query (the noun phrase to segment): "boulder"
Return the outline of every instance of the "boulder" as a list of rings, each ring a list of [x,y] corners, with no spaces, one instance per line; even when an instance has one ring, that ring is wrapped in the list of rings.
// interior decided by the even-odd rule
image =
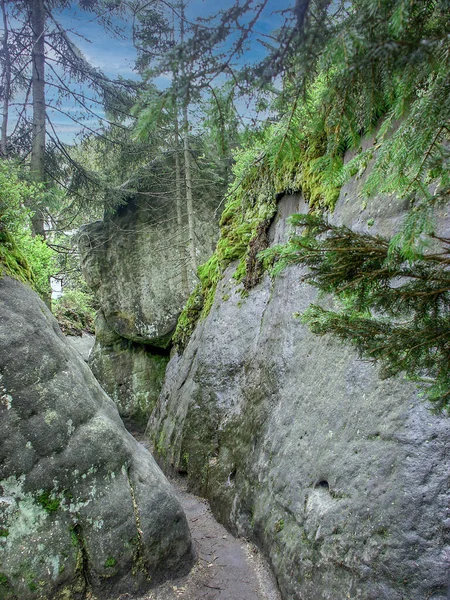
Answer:
[[[181,261],[188,261],[187,250],[179,245],[179,234],[174,203],[168,204],[166,199],[158,201],[154,197],[150,203],[145,198],[138,200],[132,198],[113,214],[106,215],[104,220],[83,227],[78,238],[83,272],[87,282],[95,292],[107,323],[118,335],[132,341],[162,348],[168,347],[179,315],[189,294],[195,286],[196,274],[188,270],[188,284],[183,286]],[[204,262],[212,253],[218,232],[217,218],[215,214],[215,203],[204,201],[196,204],[194,216],[198,265]]]
[[[449,599],[450,522],[450,493],[448,485],[448,449],[450,442],[450,422],[447,416],[433,415],[413,384],[400,378],[381,380],[375,367],[358,359],[349,347],[328,336],[314,336],[293,314],[305,310],[316,297],[314,288],[302,282],[302,268],[294,265],[273,281],[267,275],[258,286],[243,295],[233,276],[236,265],[229,266],[216,292],[214,304],[208,317],[199,323],[182,356],[176,355],[169,362],[165,384],[147,430],[164,469],[186,472],[190,487],[209,498],[215,515],[233,531],[252,539],[263,549],[274,570],[285,600],[397,600],[426,598]],[[394,204],[377,211],[376,202],[364,207],[355,192],[347,196],[345,188],[332,219],[389,234],[397,227],[403,207]],[[273,244],[285,241],[289,233],[288,215],[309,209],[300,196],[285,196],[279,203],[278,213],[269,232]]]
[[[114,404],[103,391],[80,355],[72,349],[59,329],[57,322],[37,295],[18,281],[5,277],[0,280],[0,599],[5,600],[59,599],[68,600],[89,597],[112,599],[125,592],[133,594],[146,589],[153,583],[172,574],[187,571],[192,563],[191,539],[185,517],[171,487],[149,454],[124,428]]]
[[[95,343],[95,336],[89,333],[83,332],[81,336],[67,335],[66,337],[71,346],[80,354],[85,362],[89,362],[89,357]]]
[[[101,309],[97,314],[95,326],[96,332],[95,344],[90,356],[88,364],[105,391],[114,401],[123,420],[133,427],[144,430],[152,410],[158,398],[164,378],[166,367],[169,359],[168,353],[162,349],[158,350],[154,348],[150,351],[145,345],[132,342],[120,336],[111,329],[105,319]]]
[[[189,263],[187,248],[180,243],[175,203],[153,197],[150,202],[145,194],[138,200],[131,198],[113,214],[106,215],[104,220],[83,227],[79,236],[79,247],[83,272],[87,282],[95,293],[101,307],[101,312],[96,321],[96,344],[90,358],[90,365],[99,382],[117,405],[122,417],[139,425],[145,424],[161,389],[164,369],[167,363],[171,339],[179,315],[189,294],[196,285],[196,274],[190,269],[186,270],[186,280],[182,276],[182,262]],[[216,209],[217,199],[204,197],[195,203],[194,218],[197,260],[199,265],[207,259],[213,251],[218,232]]]

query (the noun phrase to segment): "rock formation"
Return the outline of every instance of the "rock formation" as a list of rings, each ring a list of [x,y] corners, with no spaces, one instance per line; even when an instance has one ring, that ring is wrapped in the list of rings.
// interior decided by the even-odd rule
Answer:
[[[159,579],[188,569],[192,561],[191,542],[186,520],[170,486],[149,454],[125,430],[113,402],[107,397],[78,353],[72,349],[60,331],[56,321],[36,294],[16,280],[5,277],[0,280],[0,596],[1,600],[62,599],[82,599],[91,591],[96,597],[111,599],[124,592],[134,593],[147,588]]]
[[[85,362],[89,362],[89,357],[92,350],[94,346],[95,340],[95,336],[91,334],[83,332],[81,336],[67,335],[66,334],[66,338],[70,344],[82,357]]]
[[[291,267],[273,281],[268,276],[246,295],[232,277],[236,264],[229,267],[220,282],[210,314],[200,322],[182,356],[176,355],[170,360],[161,397],[148,425],[148,434],[165,469],[186,472],[191,488],[209,497],[215,515],[232,530],[248,537],[263,548],[272,565],[284,598],[291,600],[394,600],[428,598],[443,600],[449,598],[450,493],[448,483],[450,424],[448,417],[433,415],[413,384],[398,378],[381,381],[373,365],[358,360],[350,349],[332,338],[314,336],[293,314],[305,310],[315,298],[314,289],[303,283],[301,267]],[[343,187],[333,220],[390,235],[402,216],[402,207],[392,198],[377,198],[363,206],[358,198],[359,181],[354,180]],[[272,243],[285,241],[289,228],[286,219],[289,214],[308,210],[301,196],[284,196],[269,233]]]
[[[88,283],[95,292],[103,311],[96,323],[97,342],[91,357],[91,366],[97,378],[111,397],[117,402],[121,415],[138,422],[147,419],[161,388],[160,378],[168,358],[164,358],[164,350],[168,347],[182,307],[197,281],[191,270],[187,269],[187,281],[183,282],[180,261],[179,231],[174,206],[167,206],[166,200],[147,199],[137,200],[132,198],[114,214],[105,216],[104,220],[84,227],[80,233],[79,242],[83,271]],[[200,263],[207,259],[213,250],[218,231],[215,200],[198,202],[194,216],[197,258]]]
[[[97,315],[95,324],[96,336],[96,341],[89,358],[89,365],[96,378],[100,381],[103,388],[115,403],[123,420],[130,423],[134,427],[144,430],[150,413],[158,398],[162,385],[168,361],[168,352],[161,349],[155,349],[149,350],[145,345],[136,343],[118,335],[107,323],[101,309]]]

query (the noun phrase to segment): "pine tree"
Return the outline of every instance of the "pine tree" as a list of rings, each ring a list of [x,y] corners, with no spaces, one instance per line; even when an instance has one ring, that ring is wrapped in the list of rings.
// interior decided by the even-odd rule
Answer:
[[[427,396],[433,403],[436,410],[450,409],[450,238],[434,237],[434,249],[416,255],[413,260],[406,260],[400,248],[381,236],[353,232],[350,228],[330,225],[324,218],[312,215],[295,215],[291,224],[304,229],[303,235],[293,235],[288,245],[275,249],[277,260],[275,274],[289,264],[304,264],[309,270],[303,277],[304,281],[318,288],[321,293],[332,294],[338,305],[337,310],[328,310],[315,303],[300,317],[315,333],[321,335],[330,333],[354,345],[362,358],[382,364],[382,374],[389,376],[404,372],[410,379],[423,382]],[[274,251],[266,253],[273,256]]]

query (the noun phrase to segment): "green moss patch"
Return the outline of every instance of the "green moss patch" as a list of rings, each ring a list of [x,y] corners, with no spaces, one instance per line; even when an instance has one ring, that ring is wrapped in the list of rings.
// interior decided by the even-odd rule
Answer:
[[[212,307],[217,286],[223,275],[225,269],[234,261],[240,261],[234,276],[239,283],[243,283],[245,288],[250,287],[249,282],[256,283],[259,278],[254,276],[257,271],[260,275],[259,265],[257,268],[256,252],[252,252],[252,242],[261,239],[262,227],[266,231],[276,211],[276,199],[277,195],[272,185],[266,180],[266,188],[260,180],[257,185],[237,189],[226,205],[220,221],[220,236],[215,252],[207,262],[198,268],[199,284],[190,297],[179,319],[173,339],[178,351],[182,352],[186,346],[199,319],[205,318],[209,313]],[[254,271],[251,276],[247,277],[250,271]],[[247,260],[251,254],[251,259]]]
[[[60,505],[60,500],[55,497],[48,491],[45,491],[37,497],[37,502],[43,507],[46,512],[51,513],[56,512]]]
[[[9,579],[5,574],[0,572],[0,596],[1,600],[18,600],[12,589]]]
[[[108,557],[104,564],[105,568],[111,568],[115,567],[117,563],[116,559],[112,557]]]
[[[33,287],[35,282],[34,275],[28,262],[24,255],[18,247],[12,235],[5,231],[0,231],[0,274],[9,276],[29,284]]]

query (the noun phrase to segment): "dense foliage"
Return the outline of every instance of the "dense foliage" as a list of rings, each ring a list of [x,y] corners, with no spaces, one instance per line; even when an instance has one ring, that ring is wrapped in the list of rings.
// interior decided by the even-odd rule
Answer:
[[[66,335],[80,336],[84,332],[94,334],[94,323],[96,308],[92,295],[83,291],[79,290],[68,290],[59,298],[53,304],[53,311],[58,321],[62,331]]]
[[[48,283],[50,275],[54,273],[54,253],[39,236],[32,236],[29,212],[25,206],[30,197],[38,198],[41,194],[41,190],[37,187],[28,183],[21,178],[21,169],[6,161],[0,161],[0,271],[30,284],[41,296],[46,297],[48,292]]]
[[[289,245],[269,250],[268,254],[277,256],[276,273],[289,264],[301,263],[309,268],[303,279],[327,294],[333,294],[339,306],[334,310],[328,310],[317,304],[312,305],[300,318],[317,334],[331,333],[353,344],[364,359],[381,362],[382,374],[389,376],[403,372],[410,378],[423,383],[428,397],[438,410],[450,408],[450,254],[450,239],[434,238],[434,247],[410,260],[406,260],[400,248],[381,236],[357,233],[343,226],[339,227],[331,225],[321,217],[310,215],[298,215],[292,218],[292,224],[303,229],[303,234],[292,236]]]

